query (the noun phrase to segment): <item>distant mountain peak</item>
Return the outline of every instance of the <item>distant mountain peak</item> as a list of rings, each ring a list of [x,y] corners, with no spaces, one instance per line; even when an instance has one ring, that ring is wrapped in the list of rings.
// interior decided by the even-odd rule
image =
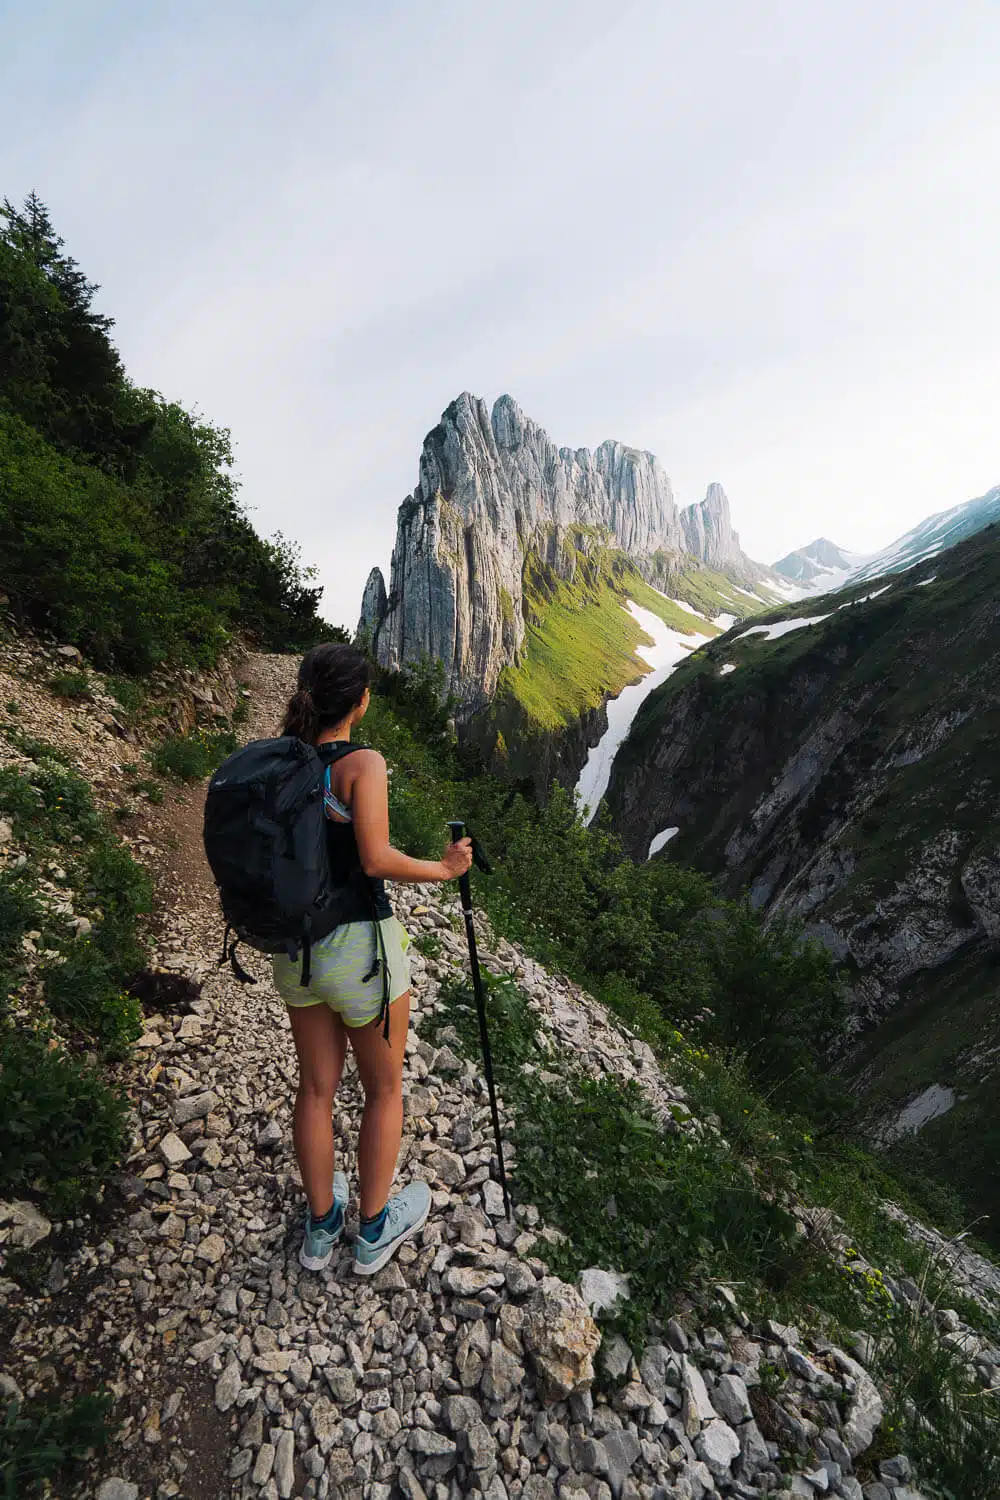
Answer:
[[[774,564],[774,571],[809,592],[827,592],[842,585],[853,571],[867,560],[863,555],[850,552],[823,536],[786,555]]]
[[[523,575],[525,556],[535,554],[553,575],[571,577],[576,566],[576,537],[584,547],[600,539],[640,564],[654,555],[682,556],[685,544],[669,479],[655,456],[609,440],[594,450],[561,448],[505,393],[492,406],[465,391],[448,406],[423,443],[417,488],[400,506],[389,589],[379,570],[373,570],[366,586],[360,622],[384,666],[398,667],[427,655],[441,660],[461,715],[473,712],[491,702],[503,669],[516,663],[524,644]]]

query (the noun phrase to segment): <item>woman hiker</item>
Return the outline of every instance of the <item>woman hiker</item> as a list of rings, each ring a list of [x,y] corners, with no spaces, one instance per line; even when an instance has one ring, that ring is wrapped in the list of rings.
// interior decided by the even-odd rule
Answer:
[[[427,1184],[417,1179],[389,1198],[403,1129],[402,1072],[409,1016],[410,983],[407,934],[392,913],[383,881],[422,883],[455,879],[469,869],[472,857],[469,838],[447,846],[441,861],[414,860],[392,847],[389,836],[386,762],[378,752],[349,744],[352,730],[365,714],[370,700],[368,663],[362,653],[345,644],[325,644],[308,651],[299,668],[297,690],[288,705],[282,732],[315,745],[330,767],[326,796],[328,848],[335,879],[350,890],[358,920],[347,920],[312,947],[310,984],[302,988],[298,963],[281,954],[274,959],[274,983],[287,1006],[299,1064],[299,1083],[294,1112],[294,1145],[309,1208],[299,1261],[310,1271],[325,1268],[343,1232],[348,1190],[346,1175],[334,1171],[333,1103],[350,1043],[365,1095],[358,1144],[361,1219],[353,1263],[357,1274],[372,1275],[425,1223],[432,1199]]]

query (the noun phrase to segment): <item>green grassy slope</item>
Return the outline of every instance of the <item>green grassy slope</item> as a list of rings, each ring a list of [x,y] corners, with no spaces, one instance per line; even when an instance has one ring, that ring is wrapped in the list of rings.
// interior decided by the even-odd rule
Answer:
[[[527,627],[524,651],[518,663],[502,674],[498,698],[501,709],[515,705],[523,712],[527,727],[556,731],[574,722],[649,670],[635,650],[650,639],[626,607],[630,599],[686,636],[712,638],[721,630],[648,585],[625,554],[602,548],[588,553],[578,549],[573,579],[560,578],[534,555],[526,557],[523,582]],[[691,569],[693,608],[706,607],[719,613],[732,604],[730,584],[720,576]]]

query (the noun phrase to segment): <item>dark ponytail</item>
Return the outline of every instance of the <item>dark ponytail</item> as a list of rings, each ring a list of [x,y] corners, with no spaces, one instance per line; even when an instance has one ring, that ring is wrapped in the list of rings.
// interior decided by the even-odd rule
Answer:
[[[287,736],[293,736],[309,743],[313,743],[319,731],[319,718],[311,692],[299,688],[288,702],[282,733]]]
[[[365,655],[349,645],[337,643],[316,646],[305,655],[299,667],[297,690],[288,703],[282,732],[313,744],[321,731],[341,724],[361,701],[370,683],[370,667]]]

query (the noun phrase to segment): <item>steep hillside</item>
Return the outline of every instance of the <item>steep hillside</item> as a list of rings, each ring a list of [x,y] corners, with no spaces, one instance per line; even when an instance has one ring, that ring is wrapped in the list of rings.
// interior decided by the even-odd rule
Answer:
[[[930,516],[886,548],[868,559],[852,573],[850,582],[868,581],[884,574],[904,571],[919,562],[931,559],[960,541],[976,534],[1000,521],[1000,485],[982,496]]]
[[[218,916],[198,842],[202,791],[169,781],[125,825],[156,902],[156,933],[131,1013],[138,1021],[113,1077],[132,1118],[100,1208],[86,1195],[71,1222],[38,1180],[0,1207],[4,1424],[0,1432],[0,1473],[19,1495],[42,1473],[69,1499],[146,1500],[178,1493],[190,1500],[462,1496],[514,1500],[762,1497],[778,1488],[857,1499],[862,1486],[914,1473],[970,1500],[988,1500],[1000,1468],[994,1421],[1000,1275],[986,1259],[951,1245],[878,1197],[888,1184],[820,1159],[801,1121],[781,1118],[703,1046],[637,1012],[631,1028],[571,979],[547,971],[524,945],[477,918],[516,1214],[507,1222],[496,1178],[463,940],[449,892],[402,888],[393,897],[413,936],[413,1045],[407,1049],[402,1175],[430,1182],[435,1208],[422,1236],[369,1284],[350,1277],[348,1244],[321,1275],[303,1273],[296,1258],[301,1196],[289,1138],[295,1065],[286,1018],[259,959],[254,991],[217,966]],[[59,834],[58,789],[81,811],[79,777],[53,782],[53,753],[73,753],[116,796],[115,740],[87,701],[67,709],[38,682],[52,650],[16,642],[4,654],[5,692],[19,694],[18,718],[48,728],[53,747],[1,739],[4,863],[60,882],[19,779],[43,790],[47,826]],[[453,760],[382,700],[367,729],[392,760],[393,832],[406,847],[420,847],[416,808],[441,828],[435,804],[457,790],[422,773]],[[250,736],[270,731],[294,680],[295,658],[256,656],[244,664]],[[575,915],[562,890],[526,880],[533,839],[501,880],[559,932]],[[13,1003],[38,1023],[51,1001],[51,972],[30,942]],[[339,1161],[352,1177],[361,1092],[350,1069],[337,1102]],[[599,839],[576,834],[576,857],[597,878]],[[504,923],[504,902],[477,878],[476,896]],[[120,1426],[101,1433],[102,1400]],[[563,851],[551,838],[543,853],[555,865]],[[61,1032],[49,1059],[74,1045]]]
[[[296,649],[330,633],[316,612],[320,595],[285,539],[258,537],[239,502],[228,432],[129,380],[110,336],[114,321],[93,307],[97,291],[63,249],[42,203],[32,194],[20,211],[5,201],[0,211],[0,589],[22,620],[53,631],[103,666],[142,674],[167,661],[203,666],[214,660],[240,629],[273,648]]]
[[[1000,534],[994,526],[936,559],[893,577],[794,607],[751,627],[738,627],[696,653],[643,707],[615,764],[609,795],[613,823],[638,859],[662,829],[676,828],[668,854],[719,876],[731,893],[747,885],[756,907],[801,917],[843,963],[850,979],[855,1030],[867,1033],[844,1066],[884,1123],[930,1085],[957,1092],[953,1109],[921,1137],[956,1167],[974,1204],[1000,1210],[1000,1184],[986,1144],[965,1159],[951,1143],[954,1133],[997,1140],[996,1080],[1000,1023],[996,960],[1000,926],[1000,765],[996,752],[1000,706]]]

